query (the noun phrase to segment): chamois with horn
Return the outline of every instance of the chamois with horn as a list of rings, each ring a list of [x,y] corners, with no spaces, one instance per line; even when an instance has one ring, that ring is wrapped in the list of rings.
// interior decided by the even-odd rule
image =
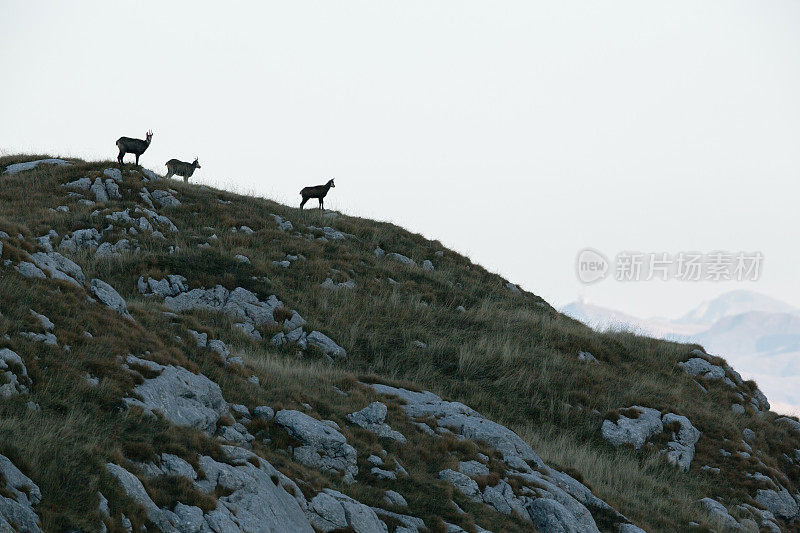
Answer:
[[[327,183],[323,185],[311,186],[303,188],[300,192],[302,199],[300,207],[302,210],[304,205],[309,199],[314,198],[319,199],[319,209],[324,209],[323,201],[328,192],[331,188],[335,187],[333,179],[330,179]]]
[[[153,131],[148,131],[145,140],[138,139],[127,137],[120,137],[116,142],[116,144],[119,149],[118,161],[120,165],[122,165],[124,156],[128,153],[134,154],[136,158],[136,165],[139,166],[139,158],[146,150],[150,146],[153,135]]]

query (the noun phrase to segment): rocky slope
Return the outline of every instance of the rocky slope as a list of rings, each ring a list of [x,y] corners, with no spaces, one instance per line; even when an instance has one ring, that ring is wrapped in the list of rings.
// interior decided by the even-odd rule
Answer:
[[[721,359],[692,347],[621,333],[598,333],[556,312],[547,303],[436,243],[393,226],[327,212],[303,212],[264,200],[162,179],[145,169],[32,156],[1,157],[0,269],[0,531],[59,531],[486,531],[796,530],[800,521],[800,422],[773,414],[755,383],[745,381]]]

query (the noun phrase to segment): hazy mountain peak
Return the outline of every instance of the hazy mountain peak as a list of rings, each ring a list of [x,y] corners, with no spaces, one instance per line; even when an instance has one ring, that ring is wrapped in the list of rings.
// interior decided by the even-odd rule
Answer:
[[[782,313],[791,312],[796,309],[787,303],[772,297],[752,291],[744,290],[735,290],[723,294],[711,300],[705,301],[678,320],[680,322],[699,322],[712,323],[724,317],[755,311],[774,313]]]

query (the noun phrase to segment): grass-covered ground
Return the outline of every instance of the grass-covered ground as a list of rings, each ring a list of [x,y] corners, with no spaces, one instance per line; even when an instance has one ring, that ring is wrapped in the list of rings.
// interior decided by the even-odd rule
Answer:
[[[117,258],[97,259],[89,251],[70,255],[88,276],[109,282],[126,300],[134,322],[87,300],[85,291],[62,281],[25,279],[9,266],[0,267],[0,345],[23,355],[33,384],[29,395],[0,401],[0,450],[38,484],[44,496],[39,511],[46,531],[98,527],[97,491],[122,502],[121,489],[104,471],[106,461],[146,460],[166,450],[196,462],[197,452],[221,456],[216,441],[119,407],[135,382],[120,367],[120,356],[150,352],[150,359],[198,370],[219,383],[228,402],[294,408],[308,402],[319,416],[336,421],[359,452],[381,448],[375,436],[346,422],[345,415],[378,398],[357,385],[357,381],[379,381],[435,393],[466,404],[519,433],[545,461],[583,481],[595,494],[648,531],[681,531],[692,520],[713,528],[695,502],[708,495],[728,504],[750,501],[758,484],[744,472],[782,473],[782,482],[795,493],[800,485],[800,472],[781,456],[800,446],[770,413],[733,414],[734,391],[716,382],[707,383],[707,395],[676,364],[687,359],[693,347],[624,333],[598,333],[559,313],[537,295],[510,291],[505,280],[432,240],[387,223],[284,206],[262,198],[236,195],[175,180],[145,183],[149,190],[173,188],[182,205],[157,211],[169,217],[180,231],[157,239],[145,231],[132,237],[117,230],[104,232],[103,241],[136,238],[140,251]],[[271,445],[257,444],[255,450],[310,492],[330,485],[368,504],[379,505],[384,488],[395,488],[408,498],[409,513],[436,524],[440,517],[468,528],[472,521],[494,531],[528,530],[530,525],[471,503],[434,475],[454,461],[451,451],[466,445],[453,439],[421,439],[395,405],[388,414],[391,425],[411,438],[409,444],[386,449],[412,474],[408,479],[390,483],[363,477],[353,486],[293,462],[284,451],[286,443],[268,426],[250,428],[273,436]],[[83,206],[60,185],[117,166],[116,162],[76,162],[70,167],[41,166],[34,170],[0,178],[0,229],[9,234],[1,258],[16,263],[38,248],[34,238],[55,230],[60,236],[91,226],[103,231],[108,221],[91,213],[106,206],[117,210],[140,203],[141,176],[126,165],[122,201]],[[265,342],[256,342],[235,330],[224,316],[205,312],[166,316],[158,298],[140,296],[135,283],[140,276],[157,278],[180,273],[191,287],[244,287],[264,298],[273,294],[308,320],[308,331],[320,330],[346,349],[349,357],[330,366],[312,350],[300,359],[294,347],[275,348],[267,341],[279,328],[261,330]],[[685,415],[702,433],[690,472],[677,472],[654,450],[613,449],[599,434],[606,415],[635,404]],[[147,484],[155,502],[191,501],[205,509],[215,502],[175,478]],[[248,363],[245,369],[227,366],[191,342],[190,328],[223,340]],[[303,234],[323,235],[307,228],[331,226],[351,236],[323,243],[280,230],[271,213],[285,217]],[[46,315],[55,323],[56,348],[22,338],[19,332],[44,330],[30,310]],[[723,457],[719,450],[738,451],[744,427],[756,431],[753,458]],[[377,247],[435,265],[431,272],[372,254]],[[337,282],[353,279],[356,289],[329,290],[319,286],[328,276]],[[48,156],[9,156],[0,158],[0,173],[9,164]],[[143,524],[143,513],[131,507],[111,508]],[[578,351],[590,351],[601,363],[587,365],[576,358]],[[289,268],[272,265],[289,254],[300,256]],[[451,498],[470,513],[461,517],[447,504]],[[722,469],[719,475],[700,471],[703,464]],[[99,387],[87,384],[87,373],[100,379]],[[40,412],[24,408],[29,399],[39,404]],[[236,253],[249,257],[250,264],[234,260]],[[244,225],[255,233],[230,232]],[[331,385],[351,393],[337,395]],[[255,373],[261,385],[246,380]],[[69,212],[51,211],[64,204]]]

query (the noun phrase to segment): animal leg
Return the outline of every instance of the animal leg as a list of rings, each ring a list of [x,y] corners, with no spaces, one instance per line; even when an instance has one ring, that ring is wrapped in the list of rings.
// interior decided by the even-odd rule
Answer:
[[[136,154],[136,166],[139,166],[139,154]]]
[[[185,183],[188,183],[188,179],[190,179],[186,176],[184,176],[184,178],[183,178]]]
[[[323,198],[320,198],[319,201],[319,209],[324,209],[324,207]]]
[[[118,158],[117,158],[120,165],[123,165],[124,152],[120,151],[119,155],[118,153]]]
[[[303,197],[302,201],[300,205],[300,209],[303,209],[304,204],[308,201],[308,199],[307,197]]]

